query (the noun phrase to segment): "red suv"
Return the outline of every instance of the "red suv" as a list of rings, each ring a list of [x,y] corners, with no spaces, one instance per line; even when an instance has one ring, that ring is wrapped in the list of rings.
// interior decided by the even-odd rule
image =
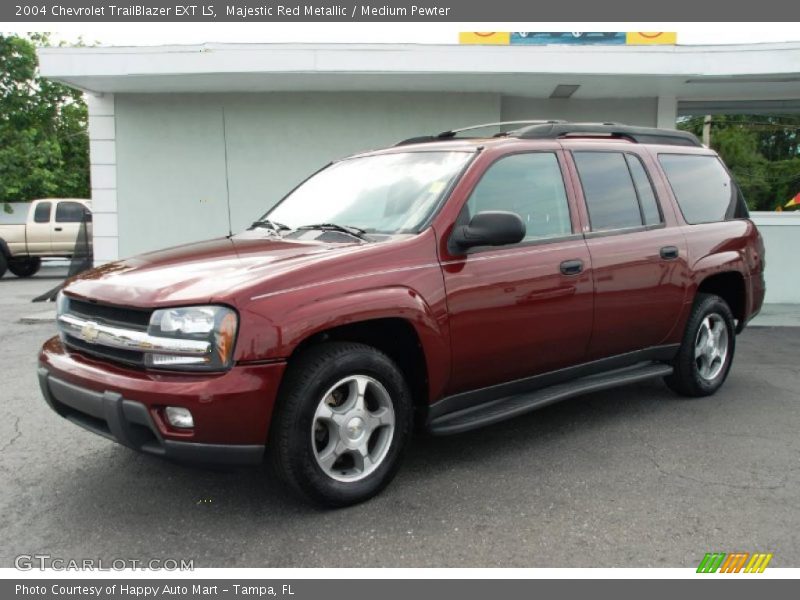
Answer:
[[[452,131],[337,161],[305,180],[246,231],[228,237],[155,252],[101,266],[68,282],[57,303],[60,335],[44,343],[38,372],[44,397],[58,415],[135,450],[175,459],[235,464],[260,462],[266,453],[286,483],[317,502],[338,506],[360,502],[381,490],[394,476],[414,425],[435,434],[453,434],[488,425],[579,394],[661,376],[679,394],[704,397],[719,390],[734,360],[735,336],[760,309],[764,295],[764,248],[738,188],[718,156],[686,132],[606,124],[552,122],[539,122],[491,137],[465,138]]]

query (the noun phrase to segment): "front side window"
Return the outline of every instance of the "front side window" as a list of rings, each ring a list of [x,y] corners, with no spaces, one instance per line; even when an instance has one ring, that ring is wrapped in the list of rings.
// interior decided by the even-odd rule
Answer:
[[[624,154],[617,152],[573,152],[575,162],[583,189],[592,231],[604,231],[643,226],[643,222],[635,187]]]
[[[51,207],[51,202],[40,202],[36,207],[34,213],[34,223],[47,223],[50,221]]]
[[[268,220],[292,229],[315,224],[329,223],[358,228],[369,234],[416,233],[428,219],[451,184],[473,156],[474,152],[452,151],[412,151],[350,158],[333,164],[314,175],[292,192],[263,217]]]
[[[660,154],[658,158],[666,175],[686,222],[692,224],[721,221],[748,217],[747,208],[736,184],[716,156],[700,155]]]
[[[470,218],[479,212],[492,211],[506,211],[518,214],[527,228],[524,241],[568,235],[572,233],[571,221],[563,179],[556,155],[552,153],[543,152],[511,155],[500,159],[490,166],[472,192],[467,204]]]

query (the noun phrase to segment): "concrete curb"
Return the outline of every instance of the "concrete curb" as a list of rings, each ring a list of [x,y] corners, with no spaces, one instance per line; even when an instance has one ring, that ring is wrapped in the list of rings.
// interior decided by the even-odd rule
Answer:
[[[55,324],[56,314],[54,308],[43,311],[26,315],[20,318],[18,322],[24,324],[33,324],[50,323]]]

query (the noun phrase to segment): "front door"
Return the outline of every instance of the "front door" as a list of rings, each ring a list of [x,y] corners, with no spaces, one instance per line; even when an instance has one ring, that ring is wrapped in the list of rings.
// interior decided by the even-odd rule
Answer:
[[[32,213],[26,225],[26,233],[27,253],[34,255],[45,255],[50,253],[52,247],[51,242],[53,203],[50,201],[37,201],[33,207]]]
[[[526,225],[526,237],[521,243],[509,246],[473,248],[466,255],[445,257],[442,264],[449,311],[453,365],[449,394],[481,388],[576,364],[584,360],[591,332],[593,299],[591,259],[584,240],[573,220],[562,174],[561,156],[556,152],[532,152],[505,156],[492,163],[476,184],[462,210],[458,222],[467,222],[471,216],[483,211],[509,211],[517,213]]]

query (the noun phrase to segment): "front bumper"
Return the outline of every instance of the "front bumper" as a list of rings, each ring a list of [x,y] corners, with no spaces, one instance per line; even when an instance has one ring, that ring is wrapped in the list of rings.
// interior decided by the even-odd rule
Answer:
[[[281,363],[235,367],[226,373],[213,375],[155,373],[130,369],[91,359],[65,349],[58,338],[52,338],[42,349],[38,371],[39,382],[45,400],[56,413],[85,429],[138,451],[184,462],[227,464],[253,464],[261,462],[278,385],[285,365]],[[189,431],[172,429],[161,416],[165,406],[181,406],[189,409],[194,416],[195,428]]]

